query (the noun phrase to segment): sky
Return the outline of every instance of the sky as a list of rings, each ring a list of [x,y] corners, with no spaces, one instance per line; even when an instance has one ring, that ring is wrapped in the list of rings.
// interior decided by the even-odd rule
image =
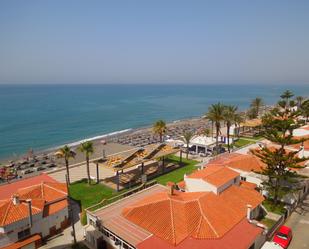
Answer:
[[[108,1],[70,0],[30,0],[24,1],[0,0],[0,84],[17,84],[106,83],[110,84],[123,83],[139,83],[143,84],[164,83],[200,83],[204,84],[235,83],[279,83],[309,83],[309,1],[262,0],[256,1],[159,0],[112,0]]]

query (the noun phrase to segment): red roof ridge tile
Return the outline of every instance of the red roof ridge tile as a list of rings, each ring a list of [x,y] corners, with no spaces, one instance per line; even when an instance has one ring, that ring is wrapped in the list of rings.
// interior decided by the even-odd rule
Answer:
[[[2,222],[1,220],[0,224],[4,224],[6,219],[7,219],[8,214],[10,207],[12,203],[11,200],[8,200],[8,206],[7,204],[5,215],[3,217]]]
[[[200,197],[199,200],[197,202],[199,206],[199,208],[201,215],[201,220],[203,216],[204,219],[215,234],[216,234],[217,238],[219,238],[219,236],[217,232],[211,224],[208,219],[205,215],[204,211],[202,209],[200,201]]]
[[[176,241],[176,231],[175,233],[176,228],[175,230],[174,220],[173,209],[174,211],[171,198],[169,198],[169,203],[171,212],[170,213],[171,217],[172,229],[172,233],[173,239],[172,239],[175,245]]]
[[[49,183],[48,183],[44,185],[58,192],[65,194],[67,194],[67,192],[65,192],[59,189],[57,189],[49,185]],[[60,182],[60,184],[61,184],[61,183]]]

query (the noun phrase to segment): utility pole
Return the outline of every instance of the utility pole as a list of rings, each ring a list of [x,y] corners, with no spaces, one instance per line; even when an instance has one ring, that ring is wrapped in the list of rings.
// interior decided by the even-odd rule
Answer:
[[[69,218],[71,222],[72,230],[71,235],[72,235],[74,240],[74,244],[76,244],[77,243],[75,229],[74,223],[73,210],[71,206],[71,201],[69,187],[69,183],[67,174],[65,175],[66,181],[68,195],[67,196],[68,204]]]

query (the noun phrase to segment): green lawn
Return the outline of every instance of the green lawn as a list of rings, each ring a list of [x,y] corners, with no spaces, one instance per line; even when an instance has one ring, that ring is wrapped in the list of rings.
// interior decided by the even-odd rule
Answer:
[[[112,189],[101,184],[94,184],[88,185],[86,180],[83,180],[72,183],[70,186],[70,196],[75,200],[76,200],[80,201],[83,209],[98,203],[99,202],[103,199],[111,198],[113,196],[117,195],[117,192],[116,192]]]
[[[238,147],[236,148],[242,147],[246,145],[252,144],[254,142],[244,139],[245,138],[240,138],[232,144],[236,147]]]
[[[102,201],[104,199],[108,199],[115,196],[119,195],[129,190],[130,189],[126,189],[117,193],[117,192],[110,188],[101,184],[94,184],[88,185],[86,180],[83,180],[72,183],[70,186],[70,194],[71,198],[75,200],[80,201],[83,210]],[[152,179],[165,186],[169,180],[176,183],[183,180],[184,173],[190,173],[196,169],[195,165],[199,162],[196,161],[183,159],[184,166],[171,172],[165,174],[154,179]],[[176,156],[169,156],[166,160],[167,163],[173,162],[178,163],[180,158]],[[81,218],[82,224],[86,224],[86,218],[84,210]]]
[[[240,138],[252,140],[258,141],[262,139],[264,137],[260,135],[258,135],[251,137],[241,136]]]
[[[170,181],[173,182],[177,183],[183,180],[184,174],[189,174],[196,170],[196,166],[195,166],[198,162],[194,160],[188,160],[184,158],[183,157],[182,163],[183,161],[184,166],[180,168],[160,176],[155,178],[154,180],[163,185],[167,185],[165,184]],[[179,157],[172,155],[173,156],[169,156],[167,159],[168,162],[173,162],[178,163],[179,161]],[[182,155],[185,157],[185,154]]]
[[[268,229],[272,228],[273,226],[276,222],[277,221],[267,218],[264,217],[264,218],[260,220],[261,223],[268,227]]]
[[[94,184],[88,185],[86,180],[82,180],[72,183],[70,186],[70,196],[75,200],[80,201],[83,209],[87,208],[98,203],[104,199],[108,199],[112,197],[120,194],[128,190],[125,190],[117,193],[117,192],[110,188],[101,184]],[[158,183],[165,185],[169,181],[176,182],[182,181],[185,173],[190,173],[197,168],[195,166],[198,162],[196,161],[183,159],[184,166],[171,172],[165,174],[155,178],[154,180],[157,180]],[[179,163],[179,157],[175,156],[169,156],[166,160],[166,162],[172,162]]]
[[[268,200],[264,200],[263,202],[263,206],[269,211],[280,215],[283,215],[286,211],[284,207],[284,204],[283,203],[279,203],[279,204],[275,206],[272,201]]]

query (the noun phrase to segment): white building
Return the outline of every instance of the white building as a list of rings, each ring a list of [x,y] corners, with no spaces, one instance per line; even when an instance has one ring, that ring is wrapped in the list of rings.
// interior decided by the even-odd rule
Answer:
[[[0,186],[0,197],[10,195],[10,198],[0,199],[0,248],[6,249],[7,248],[38,248],[41,243],[41,239],[54,235],[69,225],[67,193],[66,184],[59,183],[47,176],[39,176],[19,181],[18,181],[7,186]],[[53,180],[46,183],[46,181],[38,183],[41,178],[45,180],[49,178]],[[11,195],[10,190],[15,190],[15,193]],[[6,187],[3,193],[1,191]],[[24,186],[21,188],[17,188],[20,186]]]

